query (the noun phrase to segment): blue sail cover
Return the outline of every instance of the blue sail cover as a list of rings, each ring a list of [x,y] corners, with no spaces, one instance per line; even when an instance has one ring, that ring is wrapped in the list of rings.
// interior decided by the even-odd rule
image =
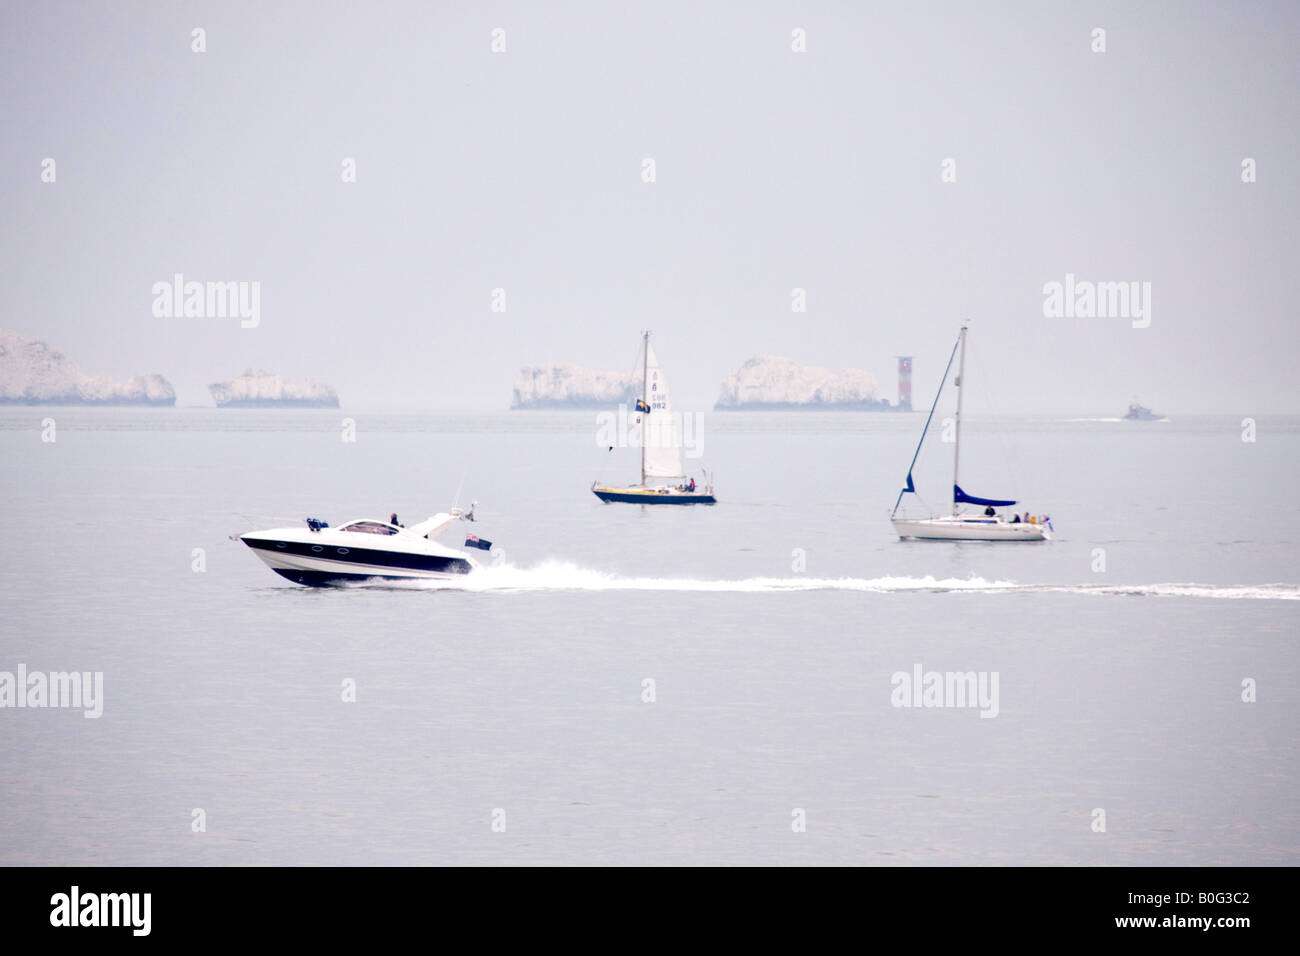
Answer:
[[[1003,507],[1017,504],[1015,500],[1008,500],[990,499],[973,496],[967,494],[958,486],[954,484],[954,504],[965,503],[996,507]]]

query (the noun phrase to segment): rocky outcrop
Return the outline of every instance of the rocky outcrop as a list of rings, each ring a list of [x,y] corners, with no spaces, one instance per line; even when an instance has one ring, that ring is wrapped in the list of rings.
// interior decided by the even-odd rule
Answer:
[[[313,380],[288,380],[265,370],[249,369],[240,376],[226,382],[212,384],[208,387],[217,407],[309,407],[338,408],[339,404],[337,392],[330,386]]]
[[[785,357],[767,356],[750,359],[723,381],[715,410],[877,410],[895,407],[880,398],[876,379],[870,372],[849,368],[836,372],[813,366],[805,366]]]
[[[516,379],[510,407],[514,409],[582,409],[605,408],[622,404],[632,405],[640,396],[641,378],[634,373],[602,372],[562,363],[552,363],[547,365],[522,367]]]
[[[170,383],[160,375],[154,374],[133,377],[124,383],[115,382],[107,375],[92,377],[85,375],[78,365],[44,342],[7,330],[0,330],[0,404],[40,405],[45,404],[70,405],[144,405],[171,406],[175,404],[175,392]]]

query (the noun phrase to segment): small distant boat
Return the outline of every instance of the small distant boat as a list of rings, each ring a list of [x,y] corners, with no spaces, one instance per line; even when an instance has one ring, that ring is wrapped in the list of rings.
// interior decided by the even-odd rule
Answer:
[[[1123,420],[1132,421],[1155,421],[1162,420],[1164,416],[1154,413],[1149,409],[1135,402],[1129,405],[1128,412],[1123,416]]]
[[[907,474],[906,483],[897,500],[890,520],[901,539],[1007,541],[1042,541],[1050,538],[1050,518],[1030,516],[1023,520],[1016,516],[1009,521],[995,509],[1014,506],[1015,500],[983,498],[968,494],[959,486],[958,473],[960,458],[962,391],[964,386],[965,348],[967,327],[962,326]],[[919,519],[899,518],[898,511],[904,495],[916,493],[912,472],[922,447],[949,372],[960,348],[961,356],[958,374],[954,381],[957,397],[954,444],[953,514]],[[962,504],[985,507],[983,513],[961,512]]]
[[[638,485],[618,486],[604,485],[594,481],[591,491],[605,503],[631,503],[653,505],[715,504],[712,476],[704,488],[697,487],[695,480],[683,474],[680,440],[671,414],[670,399],[666,377],[650,345],[650,331],[643,332],[643,374],[642,397],[635,405],[641,426],[641,481]]]
[[[304,527],[277,528],[238,536],[271,569],[288,580],[308,586],[327,586],[370,579],[413,579],[450,578],[464,575],[481,566],[467,553],[442,545],[434,539],[458,520],[474,521],[473,512],[455,508],[408,527],[377,519],[357,519],[332,529],[325,521],[308,517]],[[489,551],[491,542],[467,534],[465,546]]]

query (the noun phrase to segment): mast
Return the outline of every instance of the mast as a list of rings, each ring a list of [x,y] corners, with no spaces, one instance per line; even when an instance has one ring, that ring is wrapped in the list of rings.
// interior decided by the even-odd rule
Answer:
[[[643,333],[644,346],[643,351],[643,381],[642,400],[646,406],[650,407],[648,388],[648,355],[650,331],[646,329]],[[650,412],[648,411],[643,414],[643,425],[641,439],[642,448],[641,461],[641,486],[646,487],[646,453]]]
[[[954,383],[957,391],[957,407],[955,423],[954,475],[953,482],[954,486],[953,499],[953,516],[958,514],[958,504],[956,498],[956,489],[958,485],[958,474],[961,422],[962,394],[966,348],[967,326],[962,326],[960,333],[960,349],[961,353],[958,374]]]

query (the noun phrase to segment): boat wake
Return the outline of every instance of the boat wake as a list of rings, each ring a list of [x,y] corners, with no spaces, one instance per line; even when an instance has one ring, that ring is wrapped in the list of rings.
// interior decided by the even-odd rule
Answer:
[[[922,592],[939,593],[1062,593],[1100,596],[1179,597],[1250,600],[1300,600],[1300,585],[1282,584],[1220,586],[1190,583],[1172,583],[1113,585],[1087,584],[1024,584],[1003,580],[989,580],[975,576],[967,578],[937,578],[933,576],[886,576],[870,578],[757,577],[741,579],[710,579],[625,576],[581,567],[568,562],[549,561],[528,569],[507,564],[480,568],[463,577],[402,582],[378,581],[353,586],[386,587],[420,590],[449,590],[479,592],[510,591],[629,591],[752,593],[835,591],[878,593]]]
[[[761,577],[728,580],[683,578],[629,577],[579,567],[567,562],[552,561],[533,568],[518,568],[508,565],[480,568],[466,576],[463,582],[448,579],[420,582],[420,587],[451,588],[481,591],[504,590],[538,590],[720,592],[743,593],[809,591],[857,591],[886,592],[912,590],[946,591],[999,589],[1016,587],[1012,582],[990,582],[981,578],[887,577],[868,579],[859,578]]]

